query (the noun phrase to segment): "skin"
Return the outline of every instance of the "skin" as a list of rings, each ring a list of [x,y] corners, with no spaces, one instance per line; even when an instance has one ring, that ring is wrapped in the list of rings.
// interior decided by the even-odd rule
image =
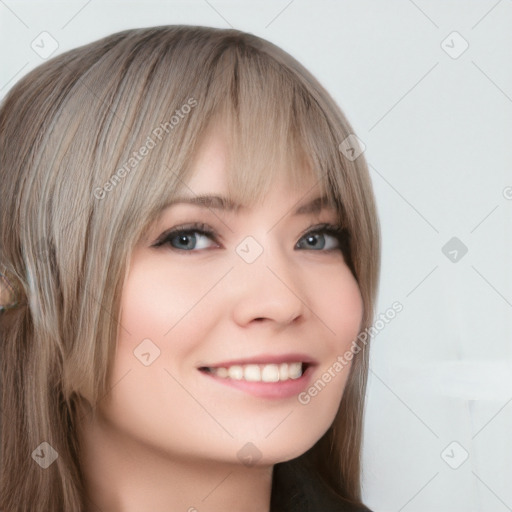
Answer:
[[[279,176],[266,197],[254,207],[230,211],[213,210],[190,204],[177,204],[167,208],[134,248],[122,293],[121,325],[112,372],[110,393],[98,405],[98,413],[84,422],[79,431],[84,454],[83,469],[92,511],[131,512],[150,510],[157,512],[242,510],[250,512],[269,512],[273,464],[297,457],[311,447],[329,428],[338,409],[349,368],[343,370],[307,405],[299,404],[297,395],[285,398],[261,398],[219,382],[197,370],[202,365],[265,354],[306,353],[316,361],[308,386],[315,382],[347,349],[358,332],[362,316],[362,302],[359,288],[340,250],[294,249],[299,240],[307,248],[303,232],[321,222],[337,223],[336,212],[328,209],[303,215],[292,215],[297,206],[320,196],[306,176],[302,190],[291,192]],[[185,193],[227,195],[225,168],[226,144],[218,133],[209,135],[197,157]],[[217,234],[217,241],[196,235],[197,251],[174,250],[170,244],[152,247],[164,230],[194,222],[205,223]],[[235,250],[248,234],[258,241],[264,252],[252,263],[245,262]],[[133,353],[145,338],[160,349],[160,355],[146,367]],[[253,462],[244,464],[238,452],[244,447],[253,457]],[[336,238],[327,234],[319,239],[336,248]]]

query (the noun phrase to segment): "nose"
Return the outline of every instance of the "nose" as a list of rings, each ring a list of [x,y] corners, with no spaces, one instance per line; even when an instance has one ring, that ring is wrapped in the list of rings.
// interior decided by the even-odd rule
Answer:
[[[254,262],[250,264],[243,261],[239,262],[231,277],[235,282],[231,282],[233,292],[232,299],[232,315],[234,322],[241,326],[246,326],[252,323],[260,323],[264,322],[282,327],[303,320],[306,309],[300,283],[300,277],[292,265],[282,259],[271,258],[268,254],[264,254]]]

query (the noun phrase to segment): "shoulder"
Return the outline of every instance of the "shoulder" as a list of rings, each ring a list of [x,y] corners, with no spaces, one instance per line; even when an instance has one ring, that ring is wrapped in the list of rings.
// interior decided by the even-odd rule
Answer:
[[[274,467],[271,507],[270,512],[372,512],[362,504],[357,504],[344,499],[338,495],[320,478],[316,472],[305,465],[303,460],[301,458],[279,464]]]

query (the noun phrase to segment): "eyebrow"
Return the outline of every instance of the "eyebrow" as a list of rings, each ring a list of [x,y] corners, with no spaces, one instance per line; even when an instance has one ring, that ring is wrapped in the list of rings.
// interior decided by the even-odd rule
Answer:
[[[170,202],[166,207],[171,207],[180,204],[189,204],[203,208],[227,211],[239,210],[243,206],[236,203],[229,198],[223,196],[213,195],[199,195],[190,197],[186,196],[177,198]],[[325,195],[316,198],[303,205],[300,206],[295,210],[294,215],[300,215],[317,213],[325,209],[336,210],[336,205]]]

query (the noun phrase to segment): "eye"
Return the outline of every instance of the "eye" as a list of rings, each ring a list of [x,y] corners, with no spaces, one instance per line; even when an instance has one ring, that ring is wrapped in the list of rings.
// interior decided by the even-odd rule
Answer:
[[[162,234],[154,245],[155,247],[159,247],[163,245],[168,245],[173,249],[190,252],[212,248],[221,246],[216,241],[215,233],[207,226],[203,224],[195,224],[191,225],[177,227],[167,231]]]
[[[327,224],[323,224],[312,229],[302,236],[295,246],[296,249],[310,249],[320,251],[342,250],[343,242],[346,237],[346,230],[338,226]]]

